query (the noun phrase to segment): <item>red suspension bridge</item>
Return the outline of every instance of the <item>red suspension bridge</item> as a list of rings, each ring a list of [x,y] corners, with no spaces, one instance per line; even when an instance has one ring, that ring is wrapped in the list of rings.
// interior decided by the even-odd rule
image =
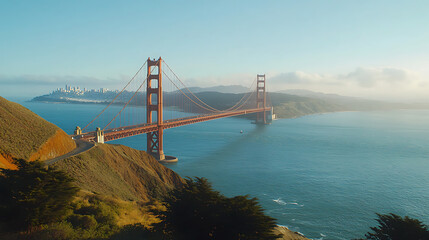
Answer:
[[[271,104],[267,96],[265,75],[258,75],[247,92],[233,105],[220,110],[208,104],[190,90],[183,83],[163,59],[153,60],[149,58],[126,85],[94,119],[87,124],[84,128],[76,127],[74,138],[78,138],[88,141],[100,143],[147,133],[147,152],[159,160],[165,160],[163,145],[163,131],[167,129],[222,118],[250,114],[256,115],[256,124],[265,124],[271,119],[272,109]],[[105,125],[104,129],[97,126],[96,131],[85,132],[88,127],[97,124]],[[147,64],[147,74],[142,77],[141,71]],[[139,110],[136,106],[145,106],[145,113]],[[167,84],[163,83],[163,76],[167,79]],[[256,82],[256,91],[252,88]],[[180,118],[176,115],[181,112]],[[134,91],[128,91],[131,87]],[[167,68],[163,69],[164,64]],[[142,114],[146,115],[145,119]]]

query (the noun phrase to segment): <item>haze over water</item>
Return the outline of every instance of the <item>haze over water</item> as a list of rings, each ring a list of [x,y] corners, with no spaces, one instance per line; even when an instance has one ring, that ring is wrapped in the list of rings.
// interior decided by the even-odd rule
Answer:
[[[429,123],[429,110],[400,110],[396,111],[346,112],[307,116],[295,119],[278,120],[267,126],[252,125],[250,120],[238,118],[228,118],[166,130],[164,139],[166,154],[178,157],[180,163],[165,165],[183,176],[207,177],[212,183],[215,189],[228,196],[248,194],[252,197],[257,197],[269,215],[278,219],[278,224],[285,225],[293,230],[301,232],[310,238],[337,239],[348,239],[362,237],[375,223],[375,212],[386,213],[391,212],[420,219],[425,223],[429,223]],[[19,102],[34,112],[71,133],[77,123],[87,122],[105,106],[98,105],[54,104]],[[146,135],[142,135],[113,142],[144,150],[146,145]]]

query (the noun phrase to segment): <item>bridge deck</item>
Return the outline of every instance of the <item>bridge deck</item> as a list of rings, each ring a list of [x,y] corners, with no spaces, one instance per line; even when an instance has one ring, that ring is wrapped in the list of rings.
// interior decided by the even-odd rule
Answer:
[[[105,130],[104,135],[104,142],[120,139],[146,133],[158,131],[159,128],[166,129],[197,123],[202,122],[223,118],[254,113],[262,112],[271,110],[271,108],[254,108],[256,109],[251,109],[229,112],[220,113],[212,114],[206,114],[188,117],[183,118],[171,119],[164,121],[162,125],[158,125],[157,123],[146,124],[148,123],[142,124],[122,127]],[[73,137],[89,141],[95,141],[96,136],[96,132],[95,131],[91,132],[88,132],[78,136]]]

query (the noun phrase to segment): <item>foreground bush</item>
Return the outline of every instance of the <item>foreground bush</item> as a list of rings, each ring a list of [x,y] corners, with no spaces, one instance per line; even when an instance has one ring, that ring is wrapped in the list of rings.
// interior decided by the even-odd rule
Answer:
[[[10,230],[27,230],[44,224],[48,224],[61,221],[69,208],[70,204],[78,190],[73,184],[73,180],[63,172],[50,167],[45,168],[40,161],[28,162],[24,160],[16,160],[16,164],[19,170],[0,169],[0,222]]]
[[[272,233],[276,225],[274,219],[265,215],[262,208],[258,203],[256,198],[250,198],[247,196],[240,196],[228,198],[213,190],[211,184],[204,178],[186,179],[186,184],[180,189],[173,190],[166,200],[166,211],[162,212],[162,217],[163,221],[158,225],[158,229],[163,231],[169,239],[197,239],[201,240],[210,239],[262,239],[266,240],[278,238]]]
[[[385,215],[381,214],[377,214],[378,218],[376,219],[379,225],[375,227],[370,228],[372,231],[365,234],[366,239],[375,240],[429,240],[429,232],[428,227],[418,220],[406,216],[403,218],[397,215],[391,213]]]

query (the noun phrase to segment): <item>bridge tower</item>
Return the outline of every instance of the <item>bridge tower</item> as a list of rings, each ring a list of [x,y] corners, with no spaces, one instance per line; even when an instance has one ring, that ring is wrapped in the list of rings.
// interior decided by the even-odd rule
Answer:
[[[265,85],[266,81],[265,74],[262,75],[258,74],[257,77],[257,84],[256,88],[257,94],[256,100],[257,108],[266,108],[266,89]],[[268,123],[265,121],[267,120],[266,111],[262,111],[264,112],[258,112],[256,116],[256,123],[259,124],[264,124]]]
[[[147,123],[152,123],[157,123],[158,127],[158,131],[147,133],[147,152],[152,155],[159,160],[164,160],[165,158],[163,147],[163,104],[162,81],[162,70],[161,65],[162,61],[161,57],[157,60],[148,58],[147,63],[147,86],[146,103]],[[156,122],[154,121],[154,117],[153,112],[156,112]]]

